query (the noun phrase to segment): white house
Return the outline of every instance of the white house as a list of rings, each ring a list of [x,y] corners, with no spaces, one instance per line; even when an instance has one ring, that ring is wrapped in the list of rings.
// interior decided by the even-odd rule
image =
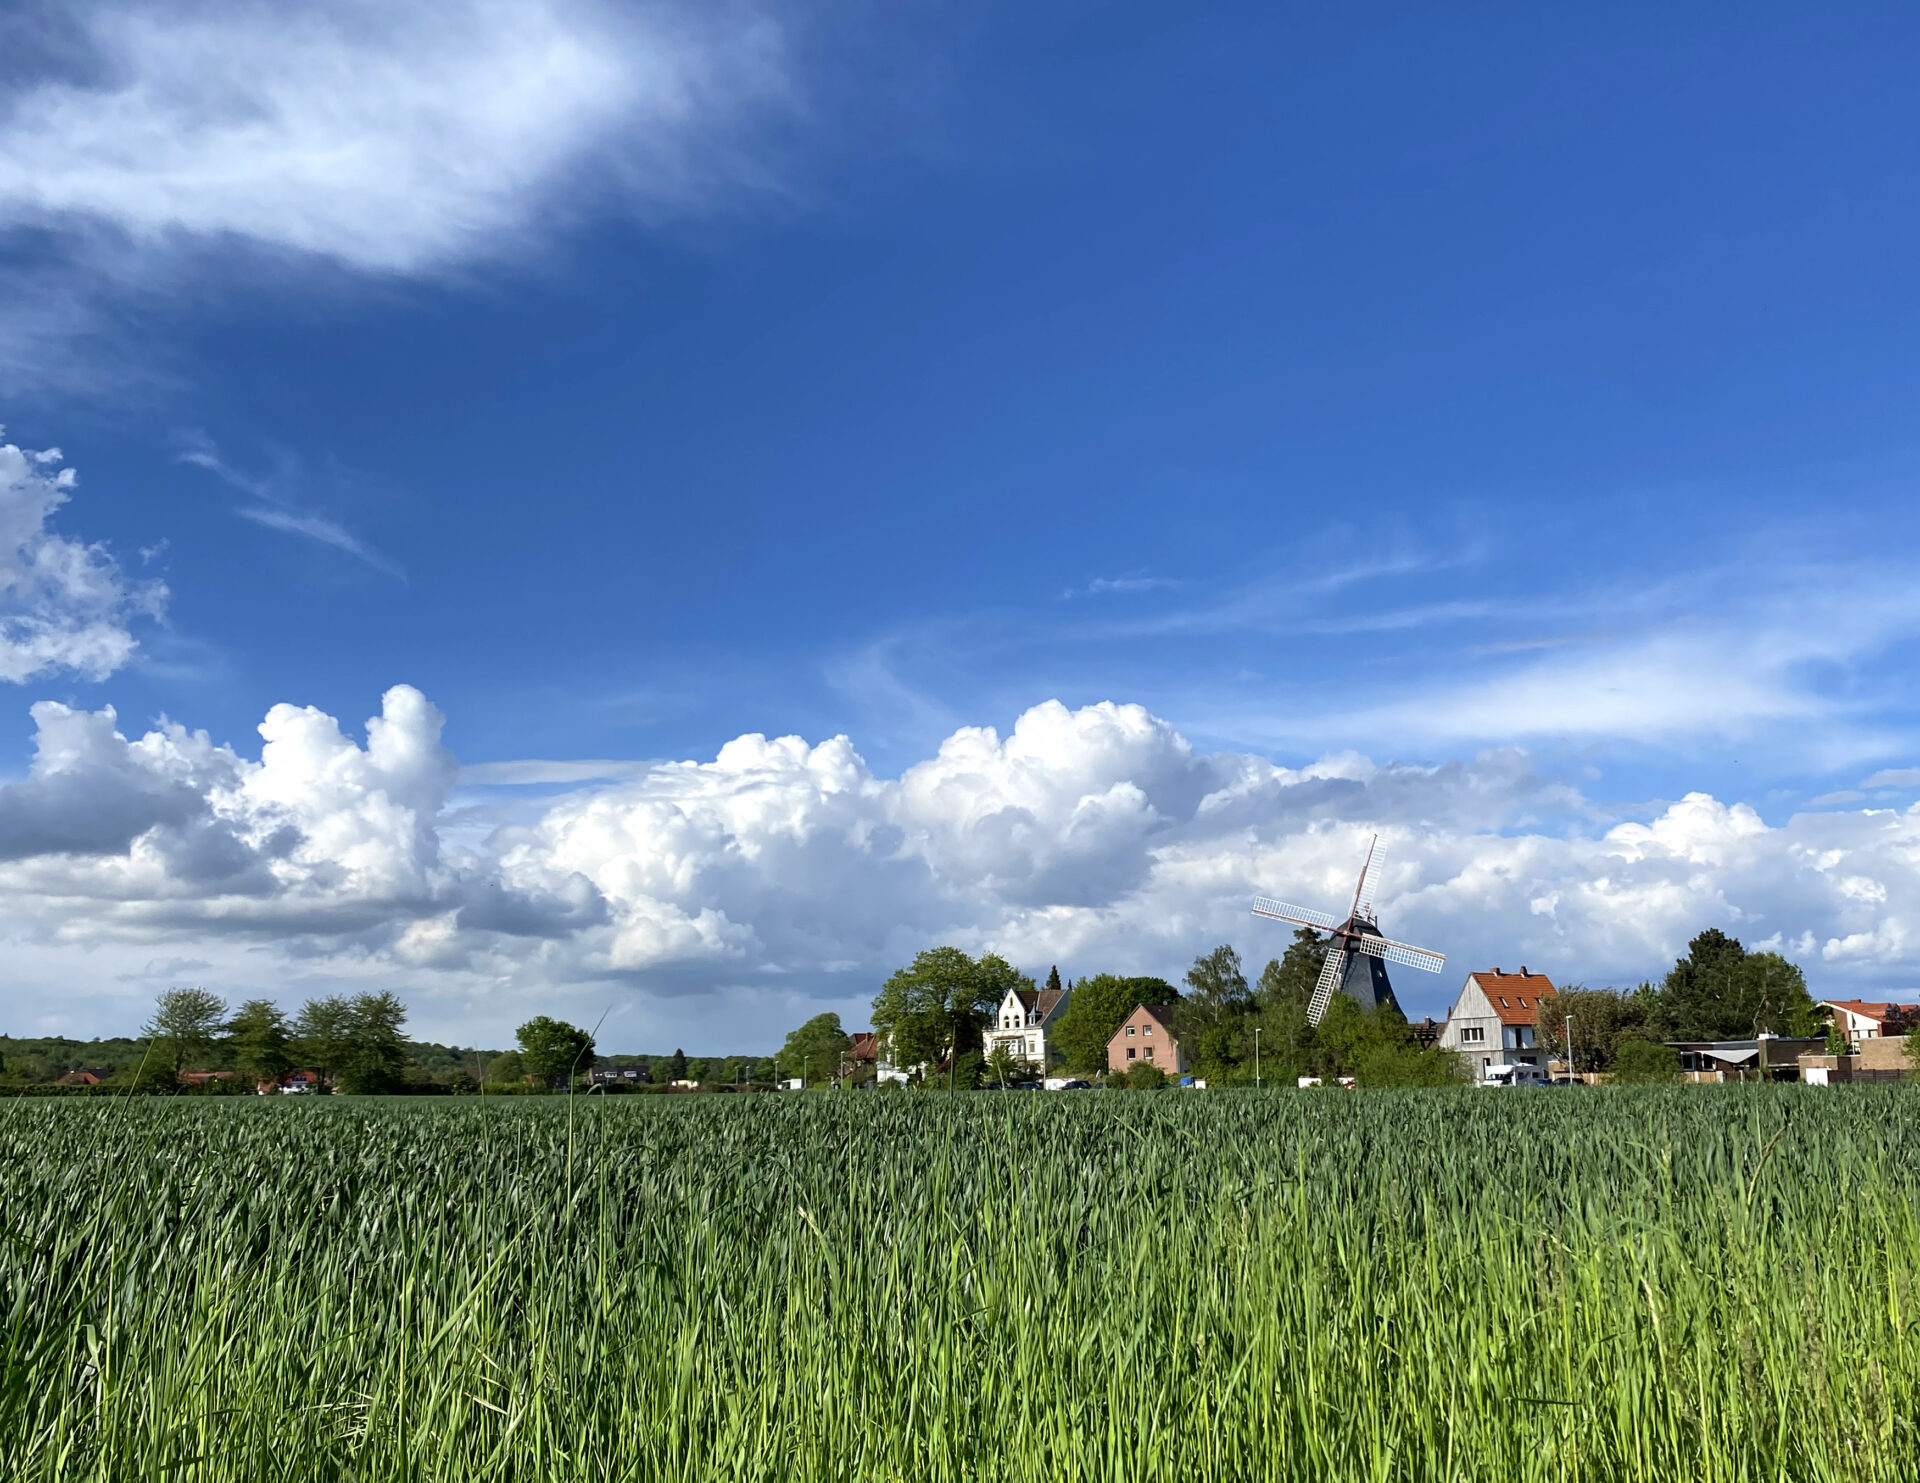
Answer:
[[[1054,1057],[1047,1037],[1065,1014],[1072,990],[1030,990],[1010,989],[990,1020],[984,1034],[983,1054],[990,1060],[998,1047],[1005,1045],[1012,1057],[1044,1069]]]
[[[1907,1017],[1913,1006],[1888,1003],[1838,1000],[1820,1002],[1819,1007],[1831,1010],[1834,1025],[1851,1045],[1862,1041],[1907,1033]]]
[[[1504,973],[1500,968],[1469,974],[1436,1043],[1461,1055],[1478,1080],[1494,1064],[1546,1067],[1547,1055],[1538,1043],[1535,1029],[1540,1001],[1552,998],[1558,991],[1545,975],[1534,975],[1523,965],[1518,974]]]

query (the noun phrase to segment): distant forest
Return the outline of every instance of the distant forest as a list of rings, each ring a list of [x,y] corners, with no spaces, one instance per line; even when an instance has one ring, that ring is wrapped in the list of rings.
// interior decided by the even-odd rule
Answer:
[[[120,1037],[83,1040],[65,1037],[19,1037],[0,1035],[0,1079],[27,1083],[51,1082],[70,1072],[85,1069],[113,1073],[134,1071],[148,1052],[148,1040]],[[423,1073],[451,1073],[466,1071],[477,1080],[506,1052],[496,1049],[464,1047],[409,1040],[404,1046],[409,1066]],[[679,1053],[687,1064],[710,1062],[715,1065],[736,1058],[690,1056],[675,1051],[656,1054],[597,1055],[596,1067],[640,1070],[650,1081],[661,1079],[653,1074],[657,1062],[663,1077]],[[215,1044],[195,1060],[195,1070],[232,1070],[234,1053],[229,1045]]]

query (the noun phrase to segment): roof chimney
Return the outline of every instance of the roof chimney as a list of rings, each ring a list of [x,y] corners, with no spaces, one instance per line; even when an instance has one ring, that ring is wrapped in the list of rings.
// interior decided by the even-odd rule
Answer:
[[[1503,976],[1501,968],[1497,965],[1493,968],[1492,972],[1494,976]]]
[[[1529,976],[1529,970],[1527,966],[1523,964],[1520,969],[1520,976]]]

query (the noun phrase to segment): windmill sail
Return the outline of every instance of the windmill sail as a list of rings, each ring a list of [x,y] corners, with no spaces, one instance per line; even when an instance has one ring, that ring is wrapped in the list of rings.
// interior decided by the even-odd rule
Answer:
[[[1344,947],[1334,945],[1329,950],[1309,1005],[1308,1016],[1309,1023],[1317,1025],[1324,1015],[1331,1001],[1332,994],[1344,976],[1349,955]]]
[[[1302,907],[1264,897],[1256,897],[1252,906],[1255,914],[1327,931],[1335,930],[1341,925],[1340,919],[1329,913]]]
[[[1385,845],[1376,834],[1371,845],[1368,859],[1363,868],[1361,879],[1356,895],[1353,915],[1357,920],[1371,922],[1376,920],[1374,903],[1379,881],[1382,874]]]
[[[1444,967],[1445,955],[1371,935],[1361,934],[1351,938],[1349,944],[1355,950],[1379,958],[1436,973]]]

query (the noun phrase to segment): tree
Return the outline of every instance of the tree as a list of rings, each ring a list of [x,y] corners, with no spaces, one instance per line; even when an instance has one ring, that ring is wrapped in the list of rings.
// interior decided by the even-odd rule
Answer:
[[[666,1061],[663,1079],[669,1083],[685,1080],[687,1076],[688,1063],[684,1051],[678,1048]]]
[[[595,1058],[595,1044],[591,1034],[567,1022],[542,1015],[523,1023],[516,1031],[520,1062],[526,1074],[531,1075],[536,1085],[549,1091],[560,1085],[569,1085],[575,1072],[592,1068]]]
[[[1128,1088],[1136,1090],[1150,1090],[1165,1087],[1167,1080],[1167,1074],[1152,1062],[1142,1060],[1135,1062],[1127,1071],[1124,1078]]]
[[[1124,977],[1101,972],[1075,984],[1069,1004],[1050,1037],[1069,1067],[1086,1073],[1106,1070],[1108,1043],[1134,1009],[1142,1005],[1176,1004],[1182,996],[1163,979],[1152,977]]]
[[[229,1043],[236,1069],[256,1083],[277,1083],[290,1068],[288,1023],[285,1013],[270,1000],[254,999],[241,1003],[227,1027]]]
[[[1326,958],[1327,940],[1311,929],[1300,928],[1280,960],[1270,960],[1260,976],[1257,996],[1262,1034],[1260,1049],[1262,1078],[1282,1083],[1295,1076],[1318,1074],[1322,1057],[1320,1036],[1308,1019],[1312,996]]]
[[[1537,1043],[1551,1054],[1565,1059],[1566,1022],[1571,1016],[1575,1070],[1585,1072],[1606,1072],[1612,1070],[1621,1046],[1627,1042],[1658,1040],[1652,1022],[1657,1005],[1653,991],[1645,987],[1629,994],[1607,989],[1588,989],[1580,984],[1565,985],[1558,994],[1537,1000],[1536,1029]]]
[[[1620,1043],[1609,1079],[1621,1084],[1648,1084],[1670,1082],[1678,1075],[1679,1055],[1670,1047],[1652,1040],[1632,1039]]]
[[[905,1069],[939,1064],[980,1043],[987,1019],[1011,987],[1032,991],[1034,983],[996,954],[986,954],[976,962],[958,948],[943,946],[920,952],[910,966],[898,970],[887,979],[873,1005],[872,1020],[891,1064]]]
[[[495,1057],[489,1062],[485,1076],[487,1082],[498,1085],[512,1084],[523,1081],[526,1075],[523,1059],[518,1051],[507,1051]]]
[[[1775,952],[1748,953],[1739,941],[1716,929],[1707,929],[1690,942],[1687,956],[1676,961],[1659,989],[1653,1023],[1660,1039],[1685,1040],[1746,1039],[1765,1031],[1780,1034],[1812,1033],[1818,1016],[1799,968]]]
[[[1047,991],[1057,993],[1062,991],[1062,984],[1057,965],[1050,967],[1045,987]]]
[[[995,1042],[992,1054],[986,1058],[985,1066],[995,1084],[1003,1088],[1021,1076],[1024,1071],[1024,1063],[1015,1056],[1006,1041]]]
[[[357,993],[348,1000],[347,1051],[343,1066],[342,1085],[347,1091],[365,1093],[387,1092],[396,1088],[403,1079],[407,1064],[407,1041],[402,1029],[409,1014],[403,1002],[389,991]]]
[[[225,1002],[205,988],[170,989],[157,997],[155,1012],[142,1031],[163,1053],[175,1080],[188,1062],[203,1056],[224,1030]]]
[[[825,1013],[813,1017],[790,1033],[776,1059],[778,1075],[784,1078],[798,1077],[809,1084],[818,1085],[830,1082],[838,1077],[842,1061],[851,1044],[836,1013]]]
[[[332,1082],[347,1052],[347,1041],[352,1013],[349,1003],[343,996],[327,996],[306,1001],[293,1022],[294,1046],[299,1058],[321,1077],[323,1086]]]
[[[1251,1058],[1254,1001],[1235,949],[1224,944],[1197,958],[1185,978],[1189,991],[1174,1009],[1173,1028],[1183,1052],[1196,1071],[1209,1080],[1226,1079],[1239,1062]]]

